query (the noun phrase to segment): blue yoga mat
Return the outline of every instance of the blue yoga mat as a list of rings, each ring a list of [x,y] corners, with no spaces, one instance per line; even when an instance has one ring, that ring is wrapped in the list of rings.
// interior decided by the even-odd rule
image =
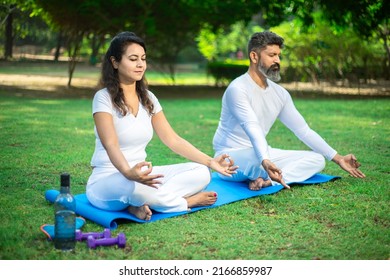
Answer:
[[[140,223],[152,222],[167,218],[190,213],[204,209],[212,208],[237,201],[253,197],[264,195],[273,194],[283,189],[281,185],[270,186],[257,191],[250,191],[246,183],[238,182],[231,182],[220,179],[216,173],[213,173],[211,183],[207,186],[206,191],[214,191],[218,193],[218,197],[217,201],[214,205],[205,207],[199,207],[193,208],[189,213],[188,211],[171,213],[162,213],[154,212],[150,221],[141,220],[129,213],[125,210],[121,211],[107,211],[99,209],[91,205],[87,199],[85,193],[81,194],[75,195],[76,205],[76,213],[81,216],[101,225],[106,228],[116,229],[120,220],[129,220]],[[290,185],[296,184],[300,185],[311,184],[317,184],[332,181],[341,177],[322,174],[317,174],[307,180],[300,182],[290,183]],[[60,192],[57,190],[47,190],[44,197],[49,201],[53,203]]]

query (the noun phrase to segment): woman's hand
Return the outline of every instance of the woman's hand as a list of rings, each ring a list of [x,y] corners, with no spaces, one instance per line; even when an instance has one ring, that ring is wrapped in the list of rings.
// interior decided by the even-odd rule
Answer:
[[[275,181],[279,183],[285,188],[290,189],[290,186],[287,185],[284,180],[282,175],[282,171],[273,163],[269,160],[263,160],[262,165],[268,174],[271,179],[271,180]]]
[[[364,173],[363,173],[358,169],[361,165],[353,154],[350,154],[343,156],[337,154],[332,160],[338,164],[341,168],[347,172],[352,176],[356,178],[364,178],[366,177]]]
[[[227,154],[223,154],[221,155],[216,157],[210,160],[210,168],[226,176],[232,177],[231,176],[231,174],[235,174],[238,167],[239,166],[234,166],[234,162],[232,158],[228,155]]]
[[[129,174],[126,174],[126,178],[130,180],[136,181],[143,184],[157,189],[159,184],[163,183],[157,179],[163,177],[163,175],[162,174],[158,174],[150,175],[152,171],[152,164],[149,162],[144,162],[146,161],[138,163],[130,169]]]

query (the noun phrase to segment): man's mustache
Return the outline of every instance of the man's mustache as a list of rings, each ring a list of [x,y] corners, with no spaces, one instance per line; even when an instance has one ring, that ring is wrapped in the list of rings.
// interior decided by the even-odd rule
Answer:
[[[272,65],[269,67],[269,70],[275,71],[279,71],[280,69],[280,64],[276,63]]]

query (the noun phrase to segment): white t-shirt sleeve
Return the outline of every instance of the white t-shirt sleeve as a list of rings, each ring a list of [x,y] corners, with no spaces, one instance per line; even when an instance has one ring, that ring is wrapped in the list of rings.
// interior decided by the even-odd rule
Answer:
[[[113,114],[113,107],[110,95],[106,89],[101,89],[103,90],[100,90],[95,94],[92,105],[92,114],[94,114],[98,112],[106,112],[112,114]]]
[[[266,140],[266,135],[259,123],[256,115],[253,110],[247,95],[244,91],[233,87],[229,87],[226,92],[226,104],[230,107],[229,109],[232,114],[238,121],[240,125],[250,140],[257,156],[259,161],[261,162],[265,159],[269,159],[268,144]]]
[[[160,103],[159,102],[158,98],[150,91],[148,91],[149,95],[149,96],[151,100],[154,105],[153,114],[157,114],[158,112],[162,111],[162,107]]]
[[[283,109],[279,114],[279,118],[283,124],[287,127],[304,143],[311,149],[316,152],[321,154],[330,161],[337,153],[318,133],[311,129],[303,117],[298,111],[293,103],[290,95],[288,95],[288,99]]]

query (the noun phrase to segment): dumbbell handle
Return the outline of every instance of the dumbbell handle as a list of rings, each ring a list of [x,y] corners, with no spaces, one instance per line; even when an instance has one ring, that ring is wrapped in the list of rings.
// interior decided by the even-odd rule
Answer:
[[[89,236],[93,237],[94,239],[103,238],[109,238],[111,237],[111,233],[110,229],[105,228],[103,232],[92,232],[84,233],[80,230],[76,230],[75,235],[76,240],[79,241],[87,240]]]
[[[118,247],[123,248],[125,247],[126,243],[126,238],[124,233],[119,233],[117,237],[113,238],[109,238],[95,239],[91,236],[88,237],[87,242],[89,248],[94,248],[98,246],[105,246],[118,245]]]

